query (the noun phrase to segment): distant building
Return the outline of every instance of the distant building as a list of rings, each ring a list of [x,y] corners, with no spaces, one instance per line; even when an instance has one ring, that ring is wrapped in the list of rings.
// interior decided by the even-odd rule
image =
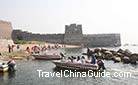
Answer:
[[[12,34],[12,36],[13,40],[17,40],[21,39],[29,41],[33,40],[38,41],[42,41],[52,43],[70,44],[71,45],[81,45],[95,47],[113,46],[111,47],[121,46],[121,43],[120,34],[87,34],[83,35],[82,26],[82,25],[71,24],[69,25],[65,25],[65,34],[35,34],[27,32],[23,32],[20,30],[14,30]]]

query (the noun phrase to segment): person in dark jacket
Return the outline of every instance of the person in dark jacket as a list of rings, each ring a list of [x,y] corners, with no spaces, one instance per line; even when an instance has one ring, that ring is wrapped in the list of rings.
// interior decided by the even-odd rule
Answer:
[[[91,58],[91,64],[96,64],[96,59],[95,55],[92,55]]]
[[[99,67],[98,68],[99,71],[102,67],[102,70],[105,70],[106,69],[102,60],[100,59],[101,60],[97,60],[97,63]]]

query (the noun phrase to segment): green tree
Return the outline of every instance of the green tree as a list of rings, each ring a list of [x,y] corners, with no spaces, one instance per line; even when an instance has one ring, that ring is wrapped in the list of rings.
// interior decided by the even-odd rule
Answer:
[[[23,39],[22,35],[18,34],[17,36],[17,40],[23,40]]]

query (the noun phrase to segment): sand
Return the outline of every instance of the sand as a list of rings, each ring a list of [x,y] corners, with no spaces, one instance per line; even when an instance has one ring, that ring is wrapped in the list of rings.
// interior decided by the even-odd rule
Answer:
[[[8,53],[8,47],[9,46],[0,48],[0,52],[2,53],[2,56],[0,56],[0,60],[9,60],[10,59],[9,56],[12,56],[14,60],[22,60],[26,58],[27,54],[26,55],[25,50],[27,47],[32,48],[34,46],[40,46],[40,47],[45,45],[47,48],[48,45],[53,46],[56,44],[48,43],[44,43],[46,44],[19,44],[19,47],[21,48],[17,49],[17,45],[16,43],[14,49],[13,47],[13,52],[12,53]],[[59,44],[57,45],[61,47],[58,49],[67,48],[79,48],[82,46],[69,45]]]

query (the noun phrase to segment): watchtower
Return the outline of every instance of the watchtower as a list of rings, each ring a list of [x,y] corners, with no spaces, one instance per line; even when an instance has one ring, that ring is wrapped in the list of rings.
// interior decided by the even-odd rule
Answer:
[[[82,29],[82,25],[71,24],[69,25],[65,25],[65,30],[64,43],[69,44],[77,45],[81,45],[82,43],[83,36]]]

